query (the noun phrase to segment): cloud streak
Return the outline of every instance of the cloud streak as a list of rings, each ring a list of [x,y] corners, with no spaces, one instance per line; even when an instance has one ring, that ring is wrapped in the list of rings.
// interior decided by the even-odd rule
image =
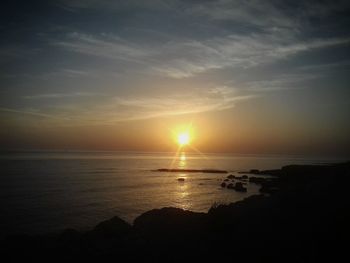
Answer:
[[[77,92],[73,93],[56,93],[44,94],[40,94],[24,96],[22,97],[25,99],[33,100],[34,99],[57,99],[73,97],[89,97],[100,96],[102,95],[98,93],[80,92]]]
[[[6,108],[0,107],[0,111],[2,112],[6,112],[11,113],[23,115],[29,115],[34,117],[38,117],[48,119],[63,121],[67,121],[71,120],[69,118],[55,115],[48,114],[44,113],[37,109],[16,109]]]
[[[124,61],[131,63],[141,65],[141,70],[153,74],[164,75],[173,78],[185,78],[214,69],[220,69],[230,67],[234,67],[247,68],[277,61],[302,52],[330,47],[350,43],[350,38],[341,38],[317,39],[306,41],[301,41],[291,36],[286,36],[284,31],[271,34],[231,35],[223,37],[218,37],[202,41],[185,39],[176,41],[172,41],[156,46],[152,46],[130,41],[114,36],[108,36],[100,35],[99,37],[76,33],[70,34],[67,40],[54,43],[56,45],[67,50],[91,56],[106,58],[111,60]],[[128,68],[132,71],[132,65]]]
[[[105,105],[101,105],[94,110],[97,116],[105,116],[104,121],[107,123],[112,123],[120,121],[125,121],[146,119],[160,117],[164,117],[188,114],[201,113],[215,111],[219,111],[233,108],[238,102],[251,99],[257,96],[253,95],[235,95],[232,88],[224,87],[221,87],[208,90],[197,90],[194,92],[187,94],[162,97],[147,97],[129,98],[115,97],[110,102]]]
[[[142,96],[129,98],[117,96],[100,100],[92,105],[82,104],[69,105],[64,103],[60,105],[50,106],[34,109],[18,109],[0,108],[0,111],[21,114],[30,115],[34,117],[43,117],[56,122],[56,124],[67,125],[71,126],[78,125],[107,125],[121,122],[148,119],[152,118],[201,113],[224,110],[232,108],[239,102],[252,99],[257,95],[236,95],[232,88],[223,86],[224,87],[216,87],[208,90],[198,89],[187,94],[158,97],[153,97]],[[27,98],[30,99],[45,99],[49,98],[55,99],[64,98],[69,94],[43,94]]]

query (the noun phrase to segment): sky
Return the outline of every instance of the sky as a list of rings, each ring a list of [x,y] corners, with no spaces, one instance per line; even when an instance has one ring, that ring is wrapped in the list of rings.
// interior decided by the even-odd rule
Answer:
[[[102,150],[135,151],[176,151],[175,134],[187,129],[191,130],[191,148],[204,152],[218,152],[256,154],[350,155],[350,1],[306,1],[152,0],[147,1],[67,0],[47,1],[4,1],[0,13],[0,150]]]

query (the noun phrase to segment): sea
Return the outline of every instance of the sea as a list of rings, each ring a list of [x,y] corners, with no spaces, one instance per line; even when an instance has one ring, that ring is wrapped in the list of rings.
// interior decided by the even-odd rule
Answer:
[[[236,174],[240,171],[246,171],[252,169],[277,169],[289,164],[311,164],[332,163],[343,161],[338,158],[329,158],[273,155],[245,155],[192,153],[180,152],[176,153],[102,152],[77,152],[63,151],[59,152],[37,151],[27,152],[8,152],[0,154],[0,165],[1,169],[0,184],[0,236],[16,234],[40,234],[57,233],[68,228],[84,231],[92,228],[101,221],[117,216],[130,223],[137,217],[148,210],[165,207],[175,207],[198,212],[207,212],[209,208],[215,204],[226,204],[239,201],[249,196],[259,193],[259,186],[254,184],[248,184],[246,194],[219,186],[229,173]],[[161,168],[192,169],[212,169],[227,170],[228,174],[216,173],[164,172],[154,171]]]

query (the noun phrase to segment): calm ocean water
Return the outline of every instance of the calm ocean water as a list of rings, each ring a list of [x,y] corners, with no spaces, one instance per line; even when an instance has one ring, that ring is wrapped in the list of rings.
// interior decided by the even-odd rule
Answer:
[[[255,185],[248,185],[248,193],[240,193],[227,189],[221,189],[220,184],[227,174],[179,173],[153,172],[157,168],[223,169],[233,173],[254,168],[261,169],[273,169],[289,164],[301,164],[335,162],[340,161],[335,159],[305,158],[273,156],[233,155],[221,155],[213,154],[203,155],[182,153],[176,156],[170,153],[127,153],[105,152],[28,152],[24,153],[1,154],[0,159],[1,168],[0,193],[1,235],[20,233],[34,234],[60,231],[66,228],[87,229],[106,219],[116,215],[130,222],[140,214],[151,209],[169,206],[202,212],[206,212],[214,203],[228,203],[237,201],[259,192],[259,187]],[[185,182],[177,182],[179,177],[185,178]]]

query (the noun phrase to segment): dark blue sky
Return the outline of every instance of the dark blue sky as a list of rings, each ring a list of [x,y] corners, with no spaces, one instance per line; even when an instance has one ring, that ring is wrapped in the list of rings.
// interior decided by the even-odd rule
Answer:
[[[242,1],[214,0],[202,1],[160,0],[148,1],[63,0],[59,1],[5,1],[1,9],[0,72],[0,110],[2,131],[1,148],[57,148],[167,150],[165,145],[154,142],[170,127],[192,121],[203,134],[197,133],[198,144],[207,151],[301,153],[331,153],[348,154],[350,150],[350,91],[349,87],[350,59],[350,1]],[[134,138],[141,127],[147,130],[142,139],[150,135],[152,144],[143,144]],[[77,142],[76,137],[88,128],[95,131]],[[212,142],[214,133],[222,134],[219,141]]]

